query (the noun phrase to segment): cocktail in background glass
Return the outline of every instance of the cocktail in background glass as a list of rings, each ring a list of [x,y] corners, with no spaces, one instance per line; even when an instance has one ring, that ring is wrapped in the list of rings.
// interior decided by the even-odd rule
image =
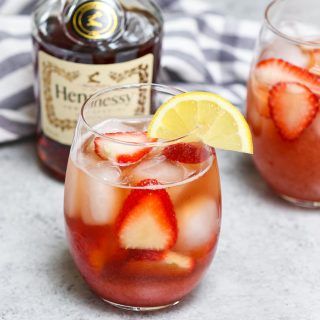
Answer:
[[[116,306],[131,310],[153,310],[176,304],[188,294],[199,282],[214,256],[219,235],[221,220],[221,202],[219,173],[214,149],[201,142],[188,142],[188,135],[172,141],[165,141],[147,138],[146,131],[151,118],[109,118],[106,104],[116,97],[123,105],[118,107],[125,108],[127,103],[138,103],[141,91],[152,105],[152,110],[182,91],[158,85],[129,85],[98,92],[85,104],[77,127],[67,170],[65,194],[65,212],[66,226],[71,253],[80,272],[93,291],[104,300]]]
[[[265,21],[261,31],[256,50],[248,85],[247,114],[248,120],[252,130],[255,151],[254,161],[262,176],[277,193],[289,201],[298,205],[313,208],[320,207],[320,114],[319,107],[320,85],[320,33],[319,2],[315,0],[276,0],[270,4],[265,13]]]

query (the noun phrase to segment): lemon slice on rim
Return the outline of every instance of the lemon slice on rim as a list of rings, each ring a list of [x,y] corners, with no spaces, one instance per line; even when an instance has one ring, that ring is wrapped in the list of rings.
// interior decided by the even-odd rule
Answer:
[[[252,136],[248,125],[245,119],[239,110],[229,102],[218,95],[207,92],[189,92],[175,96],[164,103],[157,111],[153,117],[148,128],[148,133],[149,137],[169,140],[179,138],[184,136],[188,136],[188,141],[201,141],[206,144],[216,148],[253,154]]]

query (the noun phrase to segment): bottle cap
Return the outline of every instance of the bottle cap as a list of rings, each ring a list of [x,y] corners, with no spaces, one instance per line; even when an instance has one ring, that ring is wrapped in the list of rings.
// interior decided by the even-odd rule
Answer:
[[[63,17],[67,35],[73,40],[77,42],[97,42],[114,40],[115,38],[119,37],[124,29],[124,12],[120,3],[116,0],[75,0],[73,1],[67,1],[64,8]]]

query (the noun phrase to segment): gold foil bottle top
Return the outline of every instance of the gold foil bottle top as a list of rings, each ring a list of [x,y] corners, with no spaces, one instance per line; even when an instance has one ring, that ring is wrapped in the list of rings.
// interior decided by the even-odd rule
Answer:
[[[118,0],[72,0],[66,2],[63,9],[63,21],[67,35],[73,40],[79,42],[99,42],[106,41],[110,42],[119,37],[124,29],[124,25],[125,15],[122,6]]]

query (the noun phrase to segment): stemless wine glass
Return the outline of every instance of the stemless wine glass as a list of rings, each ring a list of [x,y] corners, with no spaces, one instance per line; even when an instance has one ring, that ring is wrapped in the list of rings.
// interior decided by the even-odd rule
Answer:
[[[247,115],[253,134],[255,164],[263,177],[276,192],[285,199],[295,204],[311,208],[320,208],[320,117],[319,106],[320,84],[320,25],[319,0],[276,0],[271,3],[266,10],[264,23],[260,35],[248,84]]]
[[[118,118],[110,116],[111,109],[117,104],[117,111],[124,110],[130,103],[141,109],[141,103],[153,110],[181,91],[163,86],[151,84],[138,84],[121,86],[103,90],[92,96],[83,107],[77,126],[67,169],[65,192],[65,219],[70,251],[77,267],[85,280],[93,291],[105,301],[120,308],[137,311],[157,310],[177,303],[193,290],[203,276],[214,255],[220,231],[221,215],[220,183],[216,156],[213,149],[201,143],[186,143],[187,136],[173,141],[156,141],[148,138],[146,132],[150,117]],[[185,154],[182,162],[172,160],[177,152]]]

